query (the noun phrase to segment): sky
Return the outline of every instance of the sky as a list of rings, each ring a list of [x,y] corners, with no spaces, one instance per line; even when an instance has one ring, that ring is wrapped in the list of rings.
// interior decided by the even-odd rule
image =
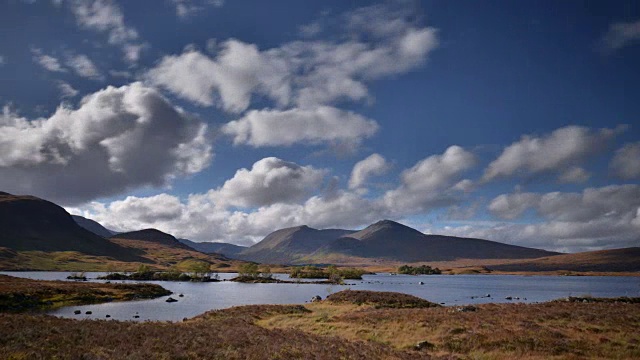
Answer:
[[[16,194],[28,194],[45,198],[118,232],[152,227],[192,241],[220,241],[249,246],[276,229],[304,224],[317,228],[359,229],[381,219],[394,219],[426,233],[480,238],[563,252],[576,252],[640,245],[640,3],[636,1],[352,1],[164,0],[155,2],[102,0],[1,0],[0,15],[0,190]]]

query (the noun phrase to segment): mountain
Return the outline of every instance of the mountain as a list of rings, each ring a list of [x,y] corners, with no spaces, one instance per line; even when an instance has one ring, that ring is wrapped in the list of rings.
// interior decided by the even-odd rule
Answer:
[[[238,254],[239,258],[262,263],[279,264],[285,264],[292,263],[301,258],[312,253],[322,247],[328,244],[336,239],[354,232],[349,230],[335,229],[317,230],[304,225],[302,226],[294,227],[278,230],[270,234],[258,243],[242,251]]]
[[[177,240],[193,249],[207,254],[218,253],[230,258],[236,258],[239,253],[248,247],[236,245],[228,243],[218,242],[196,242],[186,239],[182,239],[178,238]]]
[[[170,267],[176,265],[181,266],[188,262],[196,260],[209,262],[215,267],[227,267],[234,261],[218,254],[206,254],[195,250],[177,240],[174,236],[155,229],[145,229],[142,230],[117,234],[110,238],[110,241],[128,249],[141,252],[142,256],[158,267]]]
[[[426,235],[412,228],[390,220],[382,220],[364,229],[329,243],[309,256],[317,261],[328,255],[337,254],[362,258],[374,258],[406,262],[435,261],[445,261],[459,259],[516,259],[537,258],[545,256],[557,255],[557,253],[541,250],[511,245],[487,240],[439,235]]]
[[[546,257],[499,265],[491,265],[487,266],[492,270],[505,271],[530,271],[534,272],[545,271],[566,271],[589,272],[635,272],[640,271],[640,247],[626,248],[586,252],[571,254],[564,254],[550,257]]]
[[[193,250],[193,249],[177,240],[174,236],[168,234],[156,229],[143,229],[143,230],[121,233],[112,236],[111,239],[134,240],[148,242],[164,245],[169,247],[185,249],[186,250]]]
[[[77,215],[72,215],[73,220],[80,226],[85,229],[91,232],[104,238],[109,238],[117,233],[108,229],[103,226],[99,223],[93,220]]]
[[[16,257],[19,252],[67,252],[71,251],[93,256],[107,257],[123,261],[138,261],[142,260],[135,251],[131,251],[109,241],[79,226],[68,212],[61,207],[51,202],[32,196],[18,196],[0,192],[0,247],[12,249]]]
[[[270,234],[261,241],[237,254],[240,259],[266,263],[293,264],[318,263],[348,263],[354,260],[360,263],[383,261],[400,262],[442,261],[460,259],[527,259],[558,255],[554,252],[511,245],[481,239],[463,238],[439,235],[426,235],[412,228],[390,220],[382,220],[359,231],[335,229],[319,230],[304,226],[295,227],[278,230]]]

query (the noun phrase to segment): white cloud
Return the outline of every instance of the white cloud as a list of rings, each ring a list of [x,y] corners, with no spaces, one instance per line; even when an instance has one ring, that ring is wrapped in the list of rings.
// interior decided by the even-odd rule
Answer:
[[[434,155],[420,161],[415,166],[402,172],[401,177],[401,185],[397,188],[386,193],[383,200],[387,208],[398,213],[405,213],[415,211],[420,211],[453,204],[461,193],[467,186],[460,185],[459,179],[463,173],[473,167],[476,163],[475,155],[456,145],[450,147],[441,155]]]
[[[494,198],[489,207],[492,213],[504,219],[514,219],[520,216],[529,208],[544,220],[528,224],[503,224],[486,228],[466,229],[457,229],[464,231],[466,236],[473,236],[528,246],[541,247],[553,250],[578,251],[594,250],[605,248],[636,246],[640,240],[640,222],[639,218],[640,204],[640,186],[635,184],[613,185],[597,188],[588,188],[579,193],[570,193],[552,192],[543,194],[529,193],[504,194]]]
[[[74,88],[69,84],[65,82],[61,81],[59,81],[57,85],[59,90],[61,94],[61,98],[70,98],[75,97],[80,92]]]
[[[374,135],[378,129],[377,123],[357,114],[326,106],[306,109],[296,108],[288,110],[251,110],[238,120],[232,121],[223,126],[222,132],[233,137],[234,144],[247,144],[255,147],[270,146],[287,146],[297,143],[317,144],[323,142],[356,142]]]
[[[483,180],[488,181],[498,178],[516,175],[532,175],[542,173],[564,172],[560,176],[563,181],[583,181],[588,174],[575,166],[582,162],[591,155],[602,150],[610,139],[626,128],[624,126],[613,129],[602,129],[594,131],[584,127],[574,126],[567,126],[556,130],[549,134],[541,137],[524,136],[518,141],[506,147],[498,158],[489,164],[484,173]],[[566,172],[568,167],[572,168],[569,173]]]
[[[567,169],[561,172],[558,178],[559,181],[563,183],[583,183],[590,179],[591,174],[584,169],[580,167],[575,166]]]
[[[83,28],[107,34],[109,44],[121,46],[125,60],[134,63],[139,59],[140,52],[144,47],[139,41],[139,35],[136,29],[125,24],[124,15],[118,5],[113,0],[77,0],[70,2],[71,9],[76,18],[78,25]]]
[[[86,55],[82,54],[70,54],[66,60],[66,65],[73,69],[76,74],[82,77],[91,79],[96,80],[102,80],[105,78],[103,76],[96,66]]]
[[[230,112],[240,112],[245,110],[249,105],[252,92],[257,91],[284,106],[288,101],[290,86],[287,82],[287,59],[281,59],[261,54],[256,46],[232,39],[221,44],[221,50],[215,59],[196,51],[187,51],[180,55],[164,57],[158,65],[147,73],[147,79],[154,85],[163,87],[179,96],[204,106],[210,106],[216,104]]]
[[[371,176],[381,175],[385,173],[389,170],[390,166],[387,162],[384,157],[376,153],[375,153],[355,164],[351,173],[349,184],[349,189],[356,189],[362,187]]]
[[[636,179],[640,178],[640,141],[639,142],[626,144],[621,148],[617,150],[610,164],[610,169],[617,177],[628,180],[631,179]]]
[[[640,19],[639,21],[624,23],[615,23],[610,26],[607,32],[601,40],[601,44],[605,51],[614,51],[622,48],[640,40]]]
[[[0,66],[2,66],[6,64],[6,57],[1,55],[0,56]]]
[[[12,113],[5,107],[0,122],[0,187],[11,192],[41,196],[67,205],[86,201],[104,196],[110,196],[144,186],[165,186],[175,177],[196,173],[208,166],[212,157],[211,145],[207,135],[207,126],[181,110],[174,107],[156,91],[138,83],[118,88],[109,87],[83,98],[77,110],[61,106],[48,118],[29,120]]]
[[[260,160],[253,164],[252,170],[244,169],[238,170],[232,179],[227,180],[222,187],[208,192],[207,196],[218,206],[260,207],[277,203],[291,203],[299,201],[307,197],[311,193],[317,191],[320,187],[327,171],[316,169],[311,166],[302,166],[273,157],[269,157]]]
[[[193,16],[197,13],[204,10],[209,6],[218,8],[224,6],[224,0],[206,0],[202,1],[192,0],[171,0],[171,1],[175,7],[176,14],[179,18],[184,20],[189,18]]]
[[[253,94],[261,95],[273,101],[280,107],[292,105],[306,108],[346,100],[358,101],[369,97],[366,83],[382,77],[404,73],[421,65],[430,51],[437,46],[436,31],[432,28],[422,27],[410,21],[411,14],[404,12],[386,12],[374,7],[360,10],[369,16],[369,20],[381,26],[388,24],[384,32],[376,31],[374,36],[365,36],[374,30],[355,24],[350,25],[351,31],[359,33],[361,39],[353,37],[342,42],[314,41],[297,41],[284,44],[278,47],[261,51],[254,45],[231,39],[222,43],[222,49],[216,57],[210,57],[195,51],[187,51],[180,55],[166,56],[155,68],[148,72],[147,78],[151,83],[165,88],[184,98],[204,106],[218,105],[227,111],[240,112],[248,109]]]
[[[54,57],[49,55],[43,54],[41,49],[34,48],[33,50],[32,48],[33,60],[45,69],[52,72],[66,72],[67,70],[61,65],[59,60]]]
[[[528,209],[534,207],[538,202],[541,196],[531,193],[516,193],[512,194],[502,194],[493,199],[489,205],[488,208],[493,214],[503,219],[514,219],[519,217]]]

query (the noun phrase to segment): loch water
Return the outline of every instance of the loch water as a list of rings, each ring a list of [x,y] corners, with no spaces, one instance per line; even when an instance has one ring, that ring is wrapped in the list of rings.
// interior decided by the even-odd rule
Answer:
[[[304,282],[293,284],[250,284],[225,281],[210,283],[170,282],[154,282],[173,292],[171,296],[179,301],[172,303],[166,303],[167,296],[150,300],[119,302],[91,305],[65,307],[49,312],[59,317],[102,319],[126,320],[143,321],[147,320],[176,321],[196,316],[210,310],[226,308],[239,305],[260,304],[303,304],[317,294],[323,298],[332,293],[347,289],[358,290],[389,291],[406,293],[449,306],[495,302],[541,302],[573,296],[614,297],[623,296],[640,297],[640,277],[560,276],[480,275],[427,275],[419,276],[382,274],[364,275],[362,280],[347,280],[345,285],[308,284]],[[0,272],[7,275],[45,280],[65,280],[70,272]],[[105,273],[90,272],[85,274],[92,282]],[[236,274],[220,273],[221,280],[233,278]],[[290,280],[286,274],[274,274],[278,279]],[[73,314],[75,310],[81,310],[81,315]]]

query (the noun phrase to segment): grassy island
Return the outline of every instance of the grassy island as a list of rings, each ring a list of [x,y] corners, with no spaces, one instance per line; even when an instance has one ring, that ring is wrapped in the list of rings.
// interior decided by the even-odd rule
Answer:
[[[4,275],[0,275],[0,312],[17,312],[33,310],[46,310],[64,306],[92,304],[104,302],[155,298],[171,294],[171,292],[155,284],[110,284],[83,282],[55,281],[46,281],[18,278]]]

